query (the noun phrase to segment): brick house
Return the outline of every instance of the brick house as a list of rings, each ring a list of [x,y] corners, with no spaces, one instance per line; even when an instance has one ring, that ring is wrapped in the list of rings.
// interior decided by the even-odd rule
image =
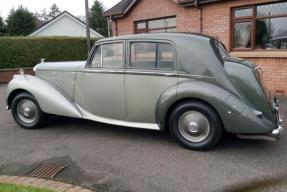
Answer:
[[[229,50],[232,56],[245,58],[262,66],[267,86],[272,93],[283,95],[287,95],[287,2],[275,0],[123,0],[103,14],[112,21],[113,36],[141,33],[170,32],[192,32],[201,33],[214,36],[221,40]]]

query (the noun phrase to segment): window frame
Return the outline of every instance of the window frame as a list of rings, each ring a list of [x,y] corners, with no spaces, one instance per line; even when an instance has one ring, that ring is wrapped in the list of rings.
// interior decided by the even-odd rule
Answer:
[[[287,17],[287,13],[285,14],[280,14],[268,16],[265,16],[257,17],[257,8],[258,6],[275,4],[278,3],[283,3],[281,2],[270,2],[268,3],[256,4],[252,5],[248,5],[244,6],[236,7],[231,8],[231,24],[230,43],[230,50],[233,51],[280,51],[287,51],[287,49],[268,49],[256,48],[256,20],[259,19],[269,19],[283,17]],[[245,22],[251,22],[252,27],[251,40],[251,48],[235,48],[234,45],[234,36],[235,24],[238,23],[242,23]],[[253,13],[251,16],[241,17],[236,18],[235,16],[235,12],[236,10],[249,9],[247,8],[251,8],[253,9]]]
[[[103,42],[95,44],[90,54],[88,61],[86,65],[86,68],[91,69],[124,69],[126,65],[126,43],[127,42],[119,40],[121,41],[111,41]],[[103,64],[103,45],[112,44],[116,44],[118,43],[122,43],[123,46],[122,65],[121,67],[105,67]],[[92,67],[91,65],[94,57],[96,53],[96,52],[98,46],[101,46],[101,63],[100,67]]]
[[[166,19],[175,18],[176,20],[177,21],[177,19],[176,15],[172,15],[174,16],[163,17],[150,19],[134,21],[134,34],[145,33],[150,33],[150,31],[163,30],[164,28],[164,30],[176,28],[175,29],[177,28],[177,23],[176,24],[175,26],[167,27],[161,27],[150,29],[149,26],[149,21],[161,20]],[[137,24],[139,23],[145,23],[146,27],[145,29],[137,29]]]
[[[127,70],[142,71],[158,71],[173,72],[177,71],[177,66],[178,68],[177,62],[177,54],[174,43],[170,41],[166,40],[144,40],[138,39],[140,40],[129,40],[127,43],[127,64],[126,66]],[[174,55],[173,68],[168,69],[160,68],[138,68],[132,67],[131,62],[131,47],[133,43],[151,43],[160,44],[158,43],[168,44],[172,47],[173,55]],[[155,66],[157,66],[158,58],[158,47],[157,45],[156,51],[155,62]]]

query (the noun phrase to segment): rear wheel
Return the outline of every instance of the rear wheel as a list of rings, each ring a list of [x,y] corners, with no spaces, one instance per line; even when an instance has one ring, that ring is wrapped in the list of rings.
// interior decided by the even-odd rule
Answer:
[[[30,94],[28,93],[20,93],[13,99],[11,107],[11,110],[13,117],[17,124],[24,128],[29,129],[33,129],[38,128],[42,126],[46,119],[47,115],[41,110],[39,105],[35,98]]]
[[[219,117],[212,107],[202,102],[194,101],[195,102],[185,102],[181,103],[174,108],[170,115],[169,120],[169,126],[170,132],[173,137],[180,145],[189,149],[198,150],[209,150],[215,147],[219,141],[221,137],[222,133],[222,125]]]

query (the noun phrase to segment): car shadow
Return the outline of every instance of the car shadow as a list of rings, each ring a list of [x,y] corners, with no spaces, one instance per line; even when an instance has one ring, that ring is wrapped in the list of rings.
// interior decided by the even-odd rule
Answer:
[[[70,132],[84,133],[88,133],[92,135],[95,134],[98,136],[109,137],[109,138],[126,139],[137,142],[139,141],[145,142],[162,143],[166,144],[170,146],[178,146],[173,140],[168,131],[158,131],[138,128],[134,128],[122,126],[113,125],[87,120],[70,118],[66,117],[50,116],[46,124],[42,129],[45,130],[49,130],[53,129],[58,130],[66,130]]]
[[[162,144],[163,143],[172,146],[179,147],[170,135],[168,131],[157,131],[144,129],[140,129],[106,124],[87,120],[70,118],[66,117],[51,116],[47,122],[46,126],[42,128],[48,130],[46,129],[66,130],[70,132],[79,132],[106,136],[110,136],[124,139],[128,139],[137,141],[139,140],[149,142],[158,143]],[[244,140],[240,139],[234,134],[225,133],[217,147],[212,151],[226,151],[235,150],[244,152],[245,151],[247,152],[251,150],[263,150],[270,149],[270,151],[275,151],[278,147],[278,142],[274,142],[262,140]]]

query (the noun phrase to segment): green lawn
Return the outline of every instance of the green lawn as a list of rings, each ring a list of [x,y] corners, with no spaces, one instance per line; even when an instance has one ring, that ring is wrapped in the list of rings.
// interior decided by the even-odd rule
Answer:
[[[49,190],[41,189],[32,187],[28,187],[19,185],[8,184],[4,184],[0,183],[0,192],[55,192],[51,190]]]

